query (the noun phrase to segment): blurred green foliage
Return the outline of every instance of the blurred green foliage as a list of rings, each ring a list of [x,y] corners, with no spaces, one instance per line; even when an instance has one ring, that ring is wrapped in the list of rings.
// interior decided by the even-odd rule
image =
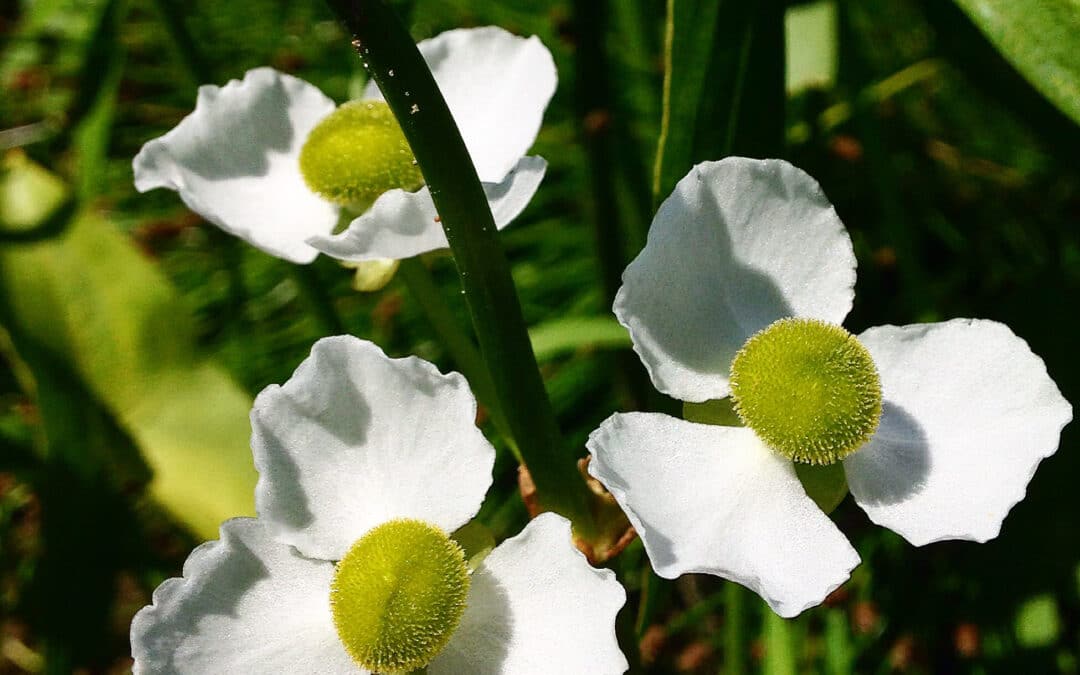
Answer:
[[[364,81],[344,33],[318,1],[28,0],[0,5],[0,152],[5,153],[0,200],[0,572],[0,672],[124,672],[129,618],[220,518],[249,510],[252,470],[246,451],[248,401],[264,385],[285,381],[316,339],[339,328],[376,341],[393,354],[414,353],[452,369],[451,356],[400,279],[374,295],[351,291],[349,271],[325,259],[302,271],[234,241],[186,211],[173,192],[134,193],[129,162],[142,143],[169,130],[193,105],[196,85],[239,77],[247,67],[266,65],[297,73],[342,102]],[[787,24],[790,80],[786,99],[775,76],[785,61],[745,31],[751,3],[671,1],[678,6],[702,6],[684,19],[697,41],[680,47],[679,60],[702,94],[673,101],[659,175],[678,179],[683,164],[732,152],[784,155],[819,179],[852,234],[861,268],[850,328],[975,315],[1007,322],[1043,359],[1068,400],[1080,401],[1080,361],[1075,357],[1080,293],[1080,178],[1075,96],[1044,71],[1056,64],[1075,73],[1075,32],[1039,27],[1039,11],[1008,20],[1005,38],[981,7],[1011,12],[1029,3],[871,0],[797,4],[819,18]],[[870,522],[849,499],[832,514],[865,562],[828,602],[791,623],[773,620],[754,596],[706,577],[664,584],[649,574],[640,542],[611,563],[631,594],[621,618],[625,649],[641,672],[856,672],[1077,673],[1080,656],[1080,438],[1069,426],[1057,455],[1045,461],[997,540],[985,545],[947,543],[916,549]],[[542,190],[503,239],[552,402],[567,437],[577,445],[614,409],[671,407],[652,393],[608,308],[622,268],[641,247],[654,204],[671,186],[651,190],[662,131],[666,3],[605,0],[417,0],[395,3],[419,40],[451,27],[495,23],[517,33],[539,35],[555,54],[561,81],[535,150],[552,163]],[[498,539],[517,530],[527,516],[516,491],[516,461],[502,451],[481,517]],[[454,316],[468,325],[450,258],[436,253],[425,257]],[[745,641],[725,642],[723,626],[736,613],[746,619]],[[739,113],[747,101],[773,101],[772,117]],[[773,43],[782,32],[775,18],[765,25]]]

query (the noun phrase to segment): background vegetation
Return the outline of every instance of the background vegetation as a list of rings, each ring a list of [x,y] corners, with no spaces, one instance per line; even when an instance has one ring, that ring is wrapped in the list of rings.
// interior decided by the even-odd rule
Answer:
[[[0,672],[123,672],[130,667],[127,627],[133,614],[224,517],[252,512],[247,413],[253,395],[267,384],[285,381],[319,336],[346,331],[376,341],[393,355],[416,354],[453,369],[441,339],[399,277],[376,294],[352,291],[350,271],[325,258],[305,269],[266,256],[199,220],[169,191],[136,194],[129,164],[142,143],[172,128],[193,107],[196,85],[239,77],[249,68],[266,64],[305,77],[340,102],[358,93],[365,77],[345,35],[322,2],[173,0],[11,0],[0,3],[0,602]],[[673,101],[661,184],[685,174],[685,163],[732,152],[786,157],[819,179],[851,232],[860,266],[850,329],[975,315],[1007,322],[1043,359],[1068,400],[1080,402],[1080,359],[1076,359],[1080,270],[1080,136],[1067,81],[1037,74],[1052,58],[1015,50],[1015,36],[984,33],[964,14],[979,2],[928,0],[839,0],[796,4],[787,9],[787,92],[778,89],[784,63],[780,31],[747,33],[769,18],[729,2],[677,2],[683,84],[697,95]],[[611,563],[631,593],[620,619],[624,648],[640,672],[737,672],[739,668],[770,673],[1077,672],[1080,666],[1080,434],[1068,426],[1058,454],[1045,461],[997,540],[988,544],[944,543],[918,549],[871,523],[849,498],[833,515],[865,561],[829,602],[792,622],[778,621],[752,594],[727,591],[714,577],[661,582],[650,574],[639,542]],[[641,247],[654,206],[653,169],[662,126],[665,4],[659,0],[420,0],[397,3],[417,40],[453,27],[494,23],[520,34],[538,34],[555,55],[561,81],[535,150],[552,164],[538,197],[502,237],[554,406],[566,435],[577,446],[614,409],[668,407],[649,392],[624,334],[610,322],[610,300],[623,267]],[[512,456],[503,451],[482,518],[500,538],[517,531],[525,519]],[[461,326],[469,325],[448,254],[424,256]],[[1076,37],[1066,1],[1063,11],[1039,41],[1068,58]],[[744,602],[751,616],[744,641],[731,642],[723,624],[731,602]],[[1004,47],[1019,71],[997,51],[986,35]]]

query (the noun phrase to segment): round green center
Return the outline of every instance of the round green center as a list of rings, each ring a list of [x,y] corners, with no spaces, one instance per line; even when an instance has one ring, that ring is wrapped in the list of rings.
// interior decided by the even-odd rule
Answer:
[[[338,565],[332,582],[330,599],[335,628],[347,651],[362,668],[379,673],[417,670],[426,666],[443,648],[456,628],[464,610],[469,587],[469,577],[463,550],[437,527],[415,520],[402,519],[388,522],[373,529],[355,543]]]
[[[414,190],[423,185],[423,178],[405,137],[386,103],[379,101],[352,101],[344,104],[325,118],[310,132],[299,156],[300,170],[309,188],[329,201],[345,207],[366,208],[382,193],[395,188]]]
[[[750,427],[771,448],[794,461],[820,465],[831,464],[852,453],[868,441],[878,426],[881,414],[881,388],[878,374],[869,352],[855,337],[842,328],[819,320],[788,318],[775,322],[749,339],[732,362],[730,383],[735,411],[746,426]]]

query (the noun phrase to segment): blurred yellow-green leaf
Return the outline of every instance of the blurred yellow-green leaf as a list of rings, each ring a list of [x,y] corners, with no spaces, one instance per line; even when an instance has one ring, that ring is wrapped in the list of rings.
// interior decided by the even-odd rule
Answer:
[[[252,512],[255,475],[248,448],[250,398],[220,368],[200,357],[195,345],[194,320],[170,284],[107,219],[90,211],[77,215],[62,235],[43,241],[6,247],[0,255],[0,282],[12,320],[23,335],[80,376],[88,390],[103,403],[142,450],[153,471],[152,494],[202,536],[214,536],[222,519]],[[18,155],[5,159],[0,194],[9,194],[13,184],[24,199],[21,204],[4,200],[3,227],[24,227],[35,218],[50,214],[65,195],[57,179]]]

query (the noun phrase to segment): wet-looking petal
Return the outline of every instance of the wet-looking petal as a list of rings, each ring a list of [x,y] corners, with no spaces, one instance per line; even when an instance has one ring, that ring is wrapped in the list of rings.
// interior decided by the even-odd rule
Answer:
[[[412,671],[427,665],[444,647],[461,619],[469,589],[469,576],[462,548],[438,528],[418,520],[401,519],[382,524],[358,540],[338,564],[331,587],[331,605],[338,634],[350,654],[361,667],[377,672]]]

